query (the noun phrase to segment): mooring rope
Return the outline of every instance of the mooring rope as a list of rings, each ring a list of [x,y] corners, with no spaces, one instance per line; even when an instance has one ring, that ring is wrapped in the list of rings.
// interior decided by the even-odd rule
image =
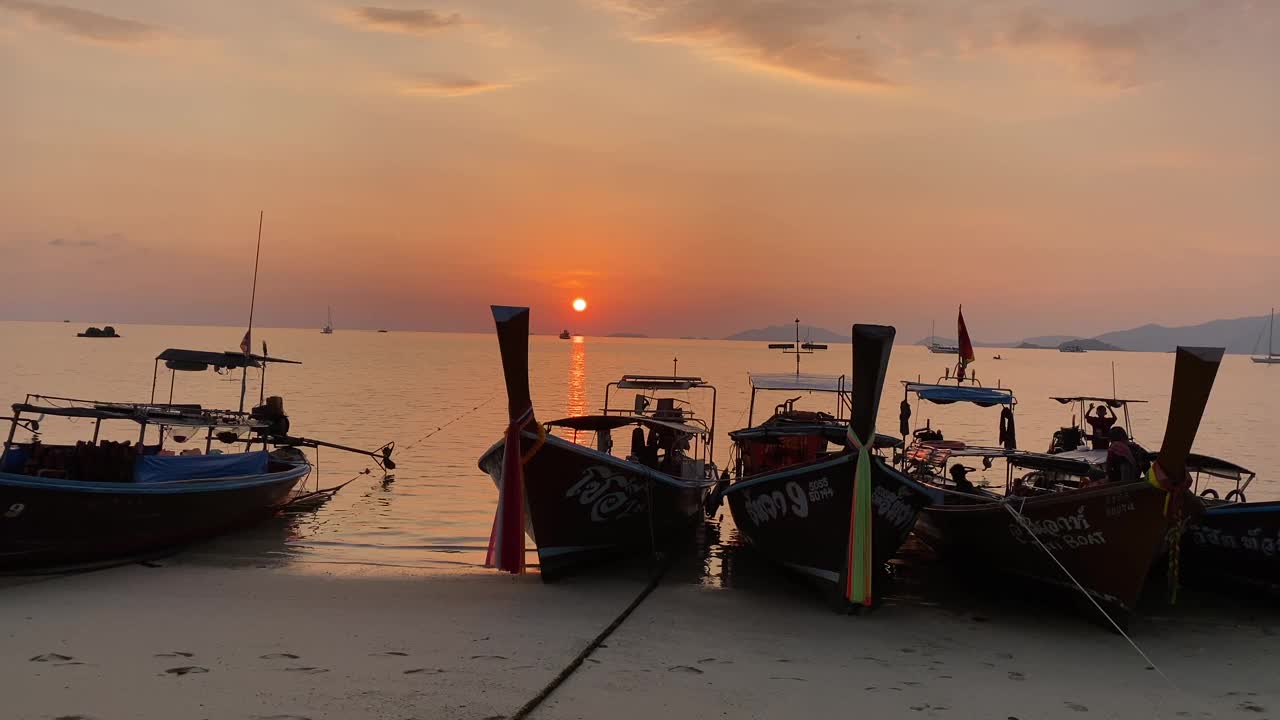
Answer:
[[[534,696],[509,717],[509,720],[525,720],[558,688],[581,667],[588,657],[608,639],[659,585],[670,563],[669,557],[659,568],[649,582],[627,607],[584,648],[550,681]]]
[[[500,393],[490,396],[472,408],[467,410],[427,433],[423,436],[403,448],[404,452],[424,442],[451,425],[476,411],[497,397]]]
[[[1012,507],[1012,498],[1003,498],[999,502],[1017,521],[1030,535],[1036,543],[1053,561],[1080,591],[1107,620],[1111,625],[1146,662],[1148,666],[1163,678],[1173,689],[1179,689],[1173,682],[1130,637],[1084,586],[1074,577],[1054,554],[1040,539],[1028,520],[1017,510]],[[1020,498],[1024,503],[1026,498]]]

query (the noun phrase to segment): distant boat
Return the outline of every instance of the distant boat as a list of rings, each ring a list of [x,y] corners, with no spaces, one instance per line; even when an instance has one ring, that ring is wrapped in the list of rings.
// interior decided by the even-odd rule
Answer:
[[[931,322],[931,330],[930,341],[927,347],[931,353],[940,354],[959,354],[959,350],[958,346],[952,345],[947,345],[937,342],[936,338],[934,325]]]
[[[572,335],[566,328],[559,334],[559,338],[563,340],[571,339]]]
[[[77,337],[86,338],[116,338],[121,337],[116,331],[113,326],[106,326],[102,328],[94,327],[89,327],[83,332],[77,334]]]
[[[334,330],[333,326],[331,306],[328,309],[327,321],[325,325],[321,330],[322,334],[333,334]]]
[[[1059,347],[1060,352],[1067,353],[1083,353],[1087,352],[1080,344],[1065,344]]]
[[[69,323],[72,322],[68,319],[61,321],[64,323]]]
[[[1280,364],[1280,353],[1276,353],[1273,346],[1274,332],[1274,321],[1275,311],[1272,307],[1268,335],[1268,350],[1267,355],[1263,356],[1255,355],[1251,357],[1252,362],[1263,364]]]
[[[992,359],[995,360],[1002,360],[1002,359],[1001,355],[997,354],[998,355],[994,355]]]
[[[388,333],[389,331],[385,329],[380,329],[376,331],[379,333]]]

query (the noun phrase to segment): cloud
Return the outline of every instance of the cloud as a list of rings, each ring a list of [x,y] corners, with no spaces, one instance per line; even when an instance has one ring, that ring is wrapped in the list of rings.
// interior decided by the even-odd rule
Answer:
[[[1012,62],[1047,61],[1065,65],[1090,84],[1112,88],[1131,88],[1157,79],[1176,60],[1201,54],[1212,44],[1280,7],[1255,0],[1191,0],[1172,9],[1165,2],[1151,2],[1147,11],[1104,21],[1083,16],[1078,4],[1041,0],[978,0],[956,4],[927,0],[594,0],[626,18],[628,35],[640,41],[680,44],[717,59],[802,80],[862,90],[878,90],[911,84],[911,70],[919,62],[947,62],[985,52],[1003,52]]]
[[[110,233],[99,237],[76,239],[70,239],[60,236],[47,241],[49,247],[69,249],[88,248],[118,249],[129,244],[126,236],[121,233]]]
[[[914,6],[891,2],[844,0],[603,0],[606,5],[627,15],[636,23],[634,37],[645,41],[677,44],[691,47],[716,58],[809,81],[867,89],[886,88],[896,84],[884,75],[880,63],[858,33],[842,33],[842,40],[833,40],[827,32],[833,24],[853,19],[886,22],[914,12]]]
[[[1000,41],[1006,48],[1044,53],[1070,66],[1084,78],[1097,85],[1118,88],[1131,88],[1149,82],[1157,60],[1181,50],[1195,50],[1189,31],[1194,21],[1187,12],[1140,16],[1111,23],[1103,23],[1066,17],[1044,11],[1025,9],[1009,18],[1009,25]]]
[[[121,45],[136,45],[164,36],[165,32],[159,27],[131,20],[111,16],[67,6],[34,2],[27,0],[0,0],[0,9],[5,9],[24,16],[37,24],[72,35],[79,39],[102,44]]]
[[[458,97],[472,95],[504,89],[511,87],[510,83],[486,82],[458,76],[434,74],[424,74],[414,78],[400,88],[402,93],[408,95],[419,95],[441,97]]]
[[[373,6],[365,6],[352,9],[348,15],[349,21],[364,30],[420,35],[426,35],[467,24],[459,13],[446,14],[426,9],[398,9]]]

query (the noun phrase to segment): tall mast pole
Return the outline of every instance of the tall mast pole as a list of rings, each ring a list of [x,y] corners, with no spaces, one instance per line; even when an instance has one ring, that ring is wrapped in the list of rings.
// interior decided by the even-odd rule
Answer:
[[[260,214],[251,294],[251,301],[247,334],[250,343],[245,350],[245,363],[242,369],[242,378],[240,396],[239,411],[243,413],[244,409],[247,382],[247,372],[249,357],[251,353],[252,332],[256,299],[256,286],[258,274],[262,233],[264,211],[260,210]]]

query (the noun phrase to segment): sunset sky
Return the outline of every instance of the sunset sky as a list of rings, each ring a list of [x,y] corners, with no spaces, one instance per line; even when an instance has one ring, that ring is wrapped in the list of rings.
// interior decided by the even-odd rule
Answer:
[[[77,0],[76,4],[0,1],[0,319],[236,324],[246,316],[259,209],[266,214],[258,323],[319,327],[330,304],[338,327],[487,330],[489,302],[533,305],[535,329],[717,336],[793,318],[838,329],[856,321],[895,323],[906,338],[927,334],[931,318],[950,334],[959,302],[977,339],[1012,339],[1043,333],[1093,334],[1150,322],[1177,324],[1265,313],[1280,297],[1280,1],[1250,0],[493,0],[355,3],[332,0]],[[577,295],[590,300],[588,312],[570,318]]]

